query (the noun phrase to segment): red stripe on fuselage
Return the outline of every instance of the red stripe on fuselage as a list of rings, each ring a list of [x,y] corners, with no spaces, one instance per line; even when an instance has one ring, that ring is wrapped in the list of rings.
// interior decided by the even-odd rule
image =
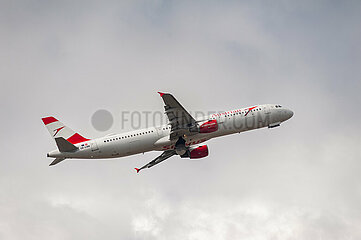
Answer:
[[[54,122],[59,121],[53,117],[44,117],[46,118],[42,118],[43,123],[46,125],[47,125]]]

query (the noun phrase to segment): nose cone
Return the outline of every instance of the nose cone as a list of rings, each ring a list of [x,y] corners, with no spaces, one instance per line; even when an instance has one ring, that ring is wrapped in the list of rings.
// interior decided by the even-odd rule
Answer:
[[[285,120],[291,119],[290,118],[294,115],[293,111],[289,110],[290,109],[286,109],[284,110],[284,114]]]

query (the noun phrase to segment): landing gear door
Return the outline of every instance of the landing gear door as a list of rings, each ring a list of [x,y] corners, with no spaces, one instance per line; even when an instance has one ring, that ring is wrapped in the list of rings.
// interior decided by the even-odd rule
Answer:
[[[99,150],[98,146],[95,140],[91,141],[90,145],[91,143],[91,150],[94,152]]]

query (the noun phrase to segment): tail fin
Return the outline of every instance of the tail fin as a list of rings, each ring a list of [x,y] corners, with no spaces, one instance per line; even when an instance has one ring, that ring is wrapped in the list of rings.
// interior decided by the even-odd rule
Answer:
[[[82,142],[84,142],[90,140],[90,139],[85,138],[78,133],[75,132],[71,129],[66,126],[55,118],[51,116],[49,117],[42,118],[43,123],[44,123],[48,130],[50,134],[54,139],[62,137],[72,144],[76,144]]]

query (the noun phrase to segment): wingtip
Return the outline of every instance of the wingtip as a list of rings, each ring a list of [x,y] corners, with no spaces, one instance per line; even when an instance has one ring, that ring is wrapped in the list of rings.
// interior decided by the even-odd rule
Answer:
[[[166,93],[159,92],[158,93],[161,97]]]
[[[138,174],[140,170],[139,168],[134,168],[137,172]]]

